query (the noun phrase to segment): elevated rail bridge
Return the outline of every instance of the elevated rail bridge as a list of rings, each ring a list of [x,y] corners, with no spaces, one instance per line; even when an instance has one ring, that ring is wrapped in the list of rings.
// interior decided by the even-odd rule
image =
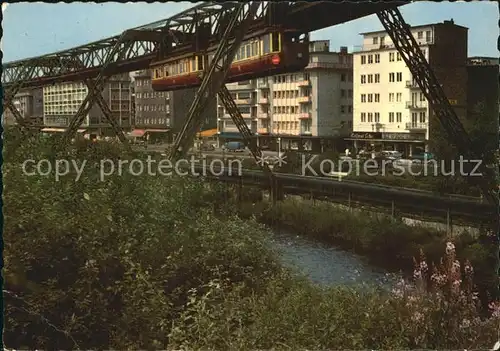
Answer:
[[[306,2],[247,2],[203,3],[167,19],[127,30],[120,35],[67,50],[3,64],[2,82],[4,87],[4,106],[12,111],[19,125],[24,128],[30,127],[12,104],[13,97],[22,88],[39,87],[60,82],[83,81],[88,87],[88,93],[77,112],[70,122],[64,135],[64,142],[68,143],[80,127],[94,103],[99,105],[107,121],[121,140],[127,142],[123,132],[111,115],[109,108],[101,96],[101,92],[108,79],[113,75],[148,68],[151,63],[161,55],[162,59],[169,58],[169,50],[179,46],[192,48],[192,54],[199,51],[200,33],[208,33],[210,38],[216,38],[219,46],[210,63],[204,70],[202,82],[188,113],[184,127],[179,134],[170,155],[173,160],[185,155],[203,120],[203,112],[218,94],[256,160],[262,159],[260,149],[253,141],[252,134],[224,84],[236,52],[246,35],[263,29],[279,27],[306,33],[376,13],[417,83],[431,105],[433,111],[452,143],[456,145],[460,153],[477,159],[482,157],[473,148],[471,141],[419,47],[398,9],[410,1],[369,2],[357,0],[350,1]],[[498,206],[495,177],[485,166],[481,171],[484,177],[467,177],[470,181],[481,189],[484,197],[492,204]],[[263,168],[273,189],[277,178],[264,162]]]

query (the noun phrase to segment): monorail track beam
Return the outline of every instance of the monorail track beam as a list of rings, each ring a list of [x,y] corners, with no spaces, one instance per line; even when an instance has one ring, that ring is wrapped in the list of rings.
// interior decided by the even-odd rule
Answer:
[[[470,138],[450,103],[444,91],[411,32],[410,27],[404,20],[400,12],[397,8],[381,10],[377,15],[412,74],[419,87],[429,102],[441,126],[462,155],[469,155],[474,159],[482,159],[481,155],[475,150]],[[499,203],[494,174],[482,162],[480,171],[483,176],[479,177],[467,177],[467,180],[480,188],[485,198],[496,207]]]

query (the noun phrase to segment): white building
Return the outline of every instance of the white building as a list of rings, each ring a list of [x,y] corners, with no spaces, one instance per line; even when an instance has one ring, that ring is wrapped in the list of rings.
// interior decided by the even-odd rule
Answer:
[[[343,48],[338,52],[329,52],[329,41],[315,41],[310,44],[310,63],[304,71],[262,78],[250,81],[227,84],[239,109],[253,133],[257,133],[260,143],[266,144],[270,138],[281,137],[284,147],[294,147],[294,140],[300,137],[319,140],[320,137],[335,137],[352,130],[352,114],[353,110],[352,101],[353,94],[352,81],[352,55],[347,52],[347,48]],[[240,138],[238,131],[230,117],[219,103],[218,108],[218,124],[219,140],[223,142]]]
[[[410,71],[395,48],[390,37],[382,31],[363,33],[363,45],[354,55],[354,103],[353,132],[350,139],[354,141],[355,150],[376,148],[395,149],[411,156],[417,149],[428,151],[432,125],[430,121],[431,111],[429,103],[414,80]],[[452,20],[441,23],[412,27],[411,31],[449,99],[452,104],[456,106],[459,116],[466,106],[466,91],[467,75],[466,71],[467,55],[467,28],[455,25]]]
[[[62,83],[53,85],[45,86],[43,90],[44,111],[43,116],[45,126],[64,127],[68,126],[69,123],[80,107],[87,94],[88,88],[83,82],[71,82],[69,83]],[[89,126],[89,116],[87,115],[81,126]]]

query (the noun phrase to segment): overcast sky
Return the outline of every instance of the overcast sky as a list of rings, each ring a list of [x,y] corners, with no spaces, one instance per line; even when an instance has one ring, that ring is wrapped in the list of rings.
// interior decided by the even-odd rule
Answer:
[[[58,3],[54,4],[40,3],[12,3],[4,12],[3,26],[4,36],[2,41],[4,57],[4,62],[40,55],[73,47],[121,33],[125,29],[138,26],[169,17],[194,5],[190,2],[168,3],[116,3],[111,2],[102,4],[88,3]],[[457,2],[450,3],[420,2],[403,6],[400,9],[407,22],[412,25],[434,23],[453,18],[455,23],[469,28],[469,56],[498,56],[496,45],[498,34],[498,10],[495,2],[481,1]],[[328,28],[312,33],[312,39],[330,39],[332,49],[337,50],[341,46],[353,47],[361,44],[361,37],[358,33],[383,29],[376,16],[372,15],[358,20]]]

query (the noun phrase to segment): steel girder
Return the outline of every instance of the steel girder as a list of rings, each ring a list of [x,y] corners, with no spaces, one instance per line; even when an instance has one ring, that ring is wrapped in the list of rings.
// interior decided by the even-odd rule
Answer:
[[[398,51],[407,65],[419,87],[429,102],[443,129],[462,155],[470,155],[473,159],[478,160],[482,159],[482,155],[477,153],[469,136],[451,105],[433,71],[422,52],[410,30],[411,27],[406,23],[398,9],[387,9],[376,14],[379,18]],[[467,176],[467,180],[473,183],[480,188],[485,198],[494,205],[498,206],[498,197],[495,178],[491,170],[482,163],[479,170],[483,176],[479,177]]]
[[[205,70],[202,82],[196,94],[187,116],[186,122],[178,136],[169,155],[170,159],[175,160],[185,156],[194,137],[198,131],[202,123],[202,115],[206,107],[213,101],[223,85],[229,71],[230,66],[248,28],[255,16],[260,5],[257,1],[248,4],[240,3],[228,19],[226,28],[220,28],[225,30],[220,43],[208,68]]]
[[[209,23],[213,37],[220,32],[221,19],[226,18],[239,4],[238,2],[208,3],[198,5],[169,18],[131,29],[128,34],[135,37],[135,41],[127,51],[106,74],[114,75],[147,68],[157,54],[159,37],[167,35],[172,37],[177,45],[191,43],[199,26]],[[33,58],[14,61],[3,64],[2,81],[4,88],[9,89],[12,84],[19,80],[20,74],[29,68],[34,70],[33,74],[23,79],[24,87],[38,87],[59,82],[72,81],[80,81],[97,77],[106,59],[121,36],[115,36],[78,47]],[[359,3],[336,0],[332,2],[259,2],[259,7],[249,30],[262,29],[274,24],[287,26],[306,32],[330,26],[372,14],[384,7],[398,6],[409,2],[380,2],[379,6],[359,0]],[[80,67],[76,62],[83,62],[84,68]],[[319,20],[311,21],[311,17]],[[270,19],[279,21],[274,23]]]

